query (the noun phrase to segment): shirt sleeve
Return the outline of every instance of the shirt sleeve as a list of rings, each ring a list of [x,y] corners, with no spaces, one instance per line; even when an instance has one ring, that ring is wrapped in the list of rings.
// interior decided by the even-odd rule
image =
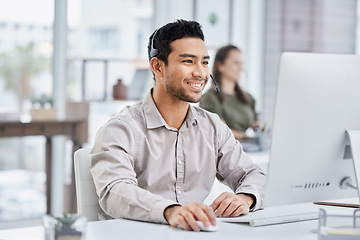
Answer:
[[[99,204],[102,210],[108,215],[113,218],[125,218],[152,222],[167,223],[163,213],[166,207],[174,204],[179,205],[179,204],[143,189],[138,186],[134,165],[137,155],[136,136],[132,130],[131,126],[127,121],[118,119],[112,119],[98,131],[91,154],[91,170],[99,200]]]
[[[219,121],[218,134],[218,147],[217,174],[219,181],[230,187],[236,194],[243,193],[253,195],[256,201],[251,210],[256,210],[263,207],[264,197],[264,191],[266,179],[266,175],[250,158],[243,150],[241,145],[234,137],[230,130],[223,122]]]

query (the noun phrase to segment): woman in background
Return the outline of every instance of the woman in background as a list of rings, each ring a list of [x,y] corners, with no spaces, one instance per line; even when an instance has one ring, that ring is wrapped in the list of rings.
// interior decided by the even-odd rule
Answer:
[[[238,83],[242,70],[242,53],[238,48],[232,45],[228,45],[219,49],[215,57],[213,69],[213,76],[217,82],[222,92],[217,93],[213,87],[206,92],[202,97],[200,104],[201,107],[211,112],[217,113],[222,120],[231,128],[236,139],[240,140],[247,137],[245,131],[251,126],[254,130],[257,128],[263,131],[263,124],[258,121],[256,112],[255,111],[255,101],[250,94],[246,92],[240,87]]]

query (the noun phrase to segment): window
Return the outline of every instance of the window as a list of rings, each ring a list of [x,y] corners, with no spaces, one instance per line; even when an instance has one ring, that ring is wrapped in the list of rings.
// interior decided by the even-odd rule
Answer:
[[[89,50],[98,51],[114,51],[118,50],[119,46],[118,41],[118,30],[114,28],[105,28],[103,29],[90,29],[89,32]]]
[[[51,46],[44,52],[44,41],[51,39],[52,32],[50,27],[53,23],[53,1],[43,0],[16,0],[12,1],[0,0],[0,102],[0,121],[18,120],[22,116],[27,115],[31,105],[31,98],[38,94],[52,95],[52,85],[51,68],[52,50]],[[45,137],[0,137],[0,228],[9,221],[16,223],[17,220],[40,219],[46,211],[45,180]],[[47,26],[48,31],[44,34],[37,30],[42,26]],[[53,45],[49,41],[47,45]]]

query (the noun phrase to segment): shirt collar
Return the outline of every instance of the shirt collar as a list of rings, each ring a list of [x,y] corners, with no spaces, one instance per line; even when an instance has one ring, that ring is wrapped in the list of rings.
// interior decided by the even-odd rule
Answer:
[[[185,121],[188,127],[192,124],[195,125],[198,123],[197,118],[197,112],[195,108],[191,103],[188,111],[187,117]]]
[[[146,125],[148,129],[157,128],[163,126],[167,126],[166,122],[165,121],[162,117],[157,108],[154,102],[152,97],[152,93],[153,89],[151,89],[148,93],[143,100],[143,108],[145,117]]]
[[[152,129],[164,126],[169,129],[172,127],[169,127],[161,115],[156,106],[152,97],[152,93],[153,89],[151,89],[148,93],[143,100],[143,108],[145,117],[146,125],[148,129]],[[197,123],[197,114],[195,108],[190,103],[190,105],[185,121],[187,127],[191,127],[191,124],[196,125]]]

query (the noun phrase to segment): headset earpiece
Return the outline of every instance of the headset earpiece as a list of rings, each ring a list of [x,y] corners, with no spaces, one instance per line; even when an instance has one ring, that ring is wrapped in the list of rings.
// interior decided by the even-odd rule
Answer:
[[[158,30],[156,30],[153,35],[150,48],[150,60],[154,57],[155,57],[159,54],[159,50],[154,48],[154,41],[156,34]]]

